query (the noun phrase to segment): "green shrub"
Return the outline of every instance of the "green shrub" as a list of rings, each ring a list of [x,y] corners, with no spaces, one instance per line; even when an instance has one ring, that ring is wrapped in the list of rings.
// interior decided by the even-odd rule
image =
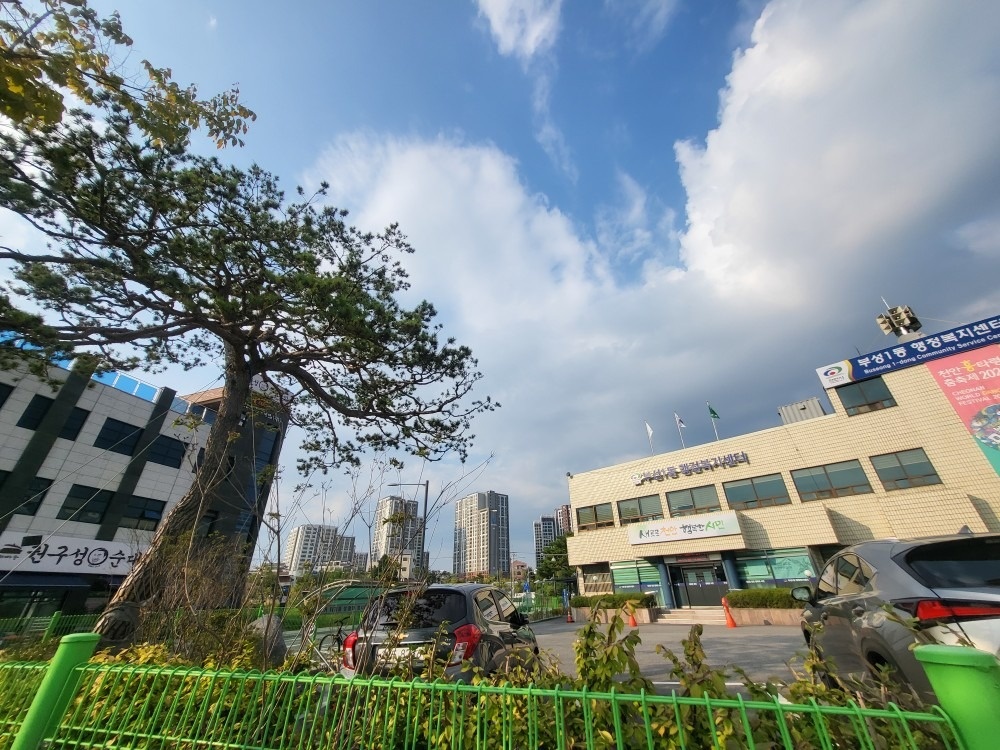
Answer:
[[[803,603],[791,597],[791,590],[787,588],[753,588],[755,589],[737,590],[729,591],[726,597],[730,607],[743,609],[748,608],[795,609],[802,609]]]
[[[622,593],[594,595],[589,596],[579,595],[572,597],[570,601],[570,607],[593,607],[598,606],[602,609],[622,609],[628,601],[636,602],[636,609],[656,607],[655,595],[649,594]]]

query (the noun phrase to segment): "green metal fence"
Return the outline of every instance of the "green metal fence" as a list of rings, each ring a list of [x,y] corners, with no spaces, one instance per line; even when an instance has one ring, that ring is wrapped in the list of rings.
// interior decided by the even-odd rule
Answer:
[[[28,709],[48,668],[48,663],[12,663],[0,663],[0,747],[9,747],[15,735],[23,722]]]
[[[0,647],[10,643],[28,640],[42,641],[72,633],[85,632],[91,630],[98,620],[99,615],[64,615],[60,612],[56,612],[51,615],[39,617],[17,618],[8,618],[0,619]]]
[[[951,720],[941,711],[924,713],[817,705],[793,705],[775,701],[701,699],[659,695],[443,683],[366,680],[346,681],[339,677],[215,671],[144,666],[83,664],[98,638],[93,634],[68,636],[40,685],[37,665],[6,665],[2,683],[19,687],[0,689],[7,720],[0,741],[2,750],[32,750],[43,743],[50,748],[114,747],[118,748],[205,747],[255,750],[314,747],[354,749],[367,748],[503,749],[540,748],[786,748],[850,748],[965,749]],[[60,657],[64,650],[77,649],[73,656]]]

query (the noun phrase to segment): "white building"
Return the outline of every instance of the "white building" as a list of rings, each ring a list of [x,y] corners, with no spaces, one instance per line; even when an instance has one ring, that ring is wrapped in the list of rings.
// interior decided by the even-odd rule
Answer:
[[[509,518],[509,499],[507,495],[489,491],[472,494],[456,501],[453,559],[454,573],[460,577],[470,577],[480,575],[492,576],[497,575],[509,576],[510,567]]]
[[[294,528],[290,533],[283,558],[284,567],[295,577],[307,574],[320,567],[335,560],[336,545],[338,540],[337,527],[325,525],[304,525]]]
[[[401,570],[400,577],[404,579],[417,577],[420,560],[424,558],[423,551],[422,519],[419,514],[417,501],[395,496],[388,496],[379,500],[376,508],[370,564],[375,567],[384,555],[389,557],[402,565],[406,557],[405,571]]]

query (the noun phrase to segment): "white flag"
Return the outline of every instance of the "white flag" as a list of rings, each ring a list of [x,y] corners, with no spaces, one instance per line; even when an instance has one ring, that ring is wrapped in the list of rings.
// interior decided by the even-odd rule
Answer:
[[[683,421],[675,411],[674,413],[675,421],[678,428],[685,428],[686,426]]]
[[[652,439],[651,438],[653,434],[653,430],[650,425],[646,422],[644,423],[646,428],[648,439]]]

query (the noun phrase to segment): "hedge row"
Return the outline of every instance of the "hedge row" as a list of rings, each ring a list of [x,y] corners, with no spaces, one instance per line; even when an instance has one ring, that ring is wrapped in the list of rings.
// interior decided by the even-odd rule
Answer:
[[[803,603],[791,597],[791,590],[787,588],[755,588],[742,590],[732,590],[727,593],[726,598],[730,607],[743,609],[748,608],[795,609],[803,608]]]
[[[657,606],[655,596],[651,594],[621,593],[611,594],[593,595],[589,596],[579,595],[572,597],[569,606],[578,608],[583,607],[592,607],[596,605],[603,609],[622,609],[627,602],[638,601],[637,608],[649,608]]]

